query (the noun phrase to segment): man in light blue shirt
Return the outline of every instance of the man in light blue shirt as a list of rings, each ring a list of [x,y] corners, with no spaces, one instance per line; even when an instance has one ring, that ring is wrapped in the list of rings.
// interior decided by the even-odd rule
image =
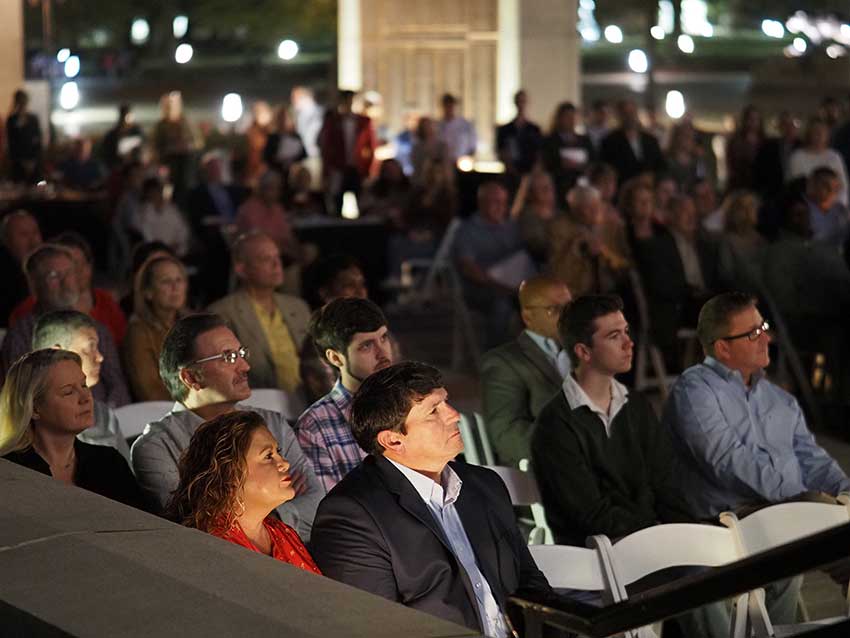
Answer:
[[[850,488],[850,480],[838,465],[816,442],[794,397],[765,378],[764,369],[769,363],[769,326],[758,311],[755,298],[743,293],[725,293],[712,298],[703,307],[699,316],[697,332],[706,356],[704,362],[687,369],[675,383],[664,411],[663,420],[672,433],[674,445],[681,457],[681,484],[695,518],[714,518],[723,511],[796,499],[828,499]],[[780,624],[794,622],[797,592],[802,578],[795,578],[768,588],[768,605],[773,621]]]
[[[795,398],[765,378],[763,370],[769,363],[768,345],[771,341],[767,325],[755,305],[755,299],[742,293],[727,293],[713,298],[705,304],[699,316],[698,334],[706,355],[704,362],[686,370],[675,384],[664,412],[664,422],[673,434],[674,442],[685,463],[683,482],[696,518],[711,518],[726,510],[792,499],[808,492],[821,492],[833,496],[850,488],[850,481],[840,467],[817,443],[807,427],[803,413]]]

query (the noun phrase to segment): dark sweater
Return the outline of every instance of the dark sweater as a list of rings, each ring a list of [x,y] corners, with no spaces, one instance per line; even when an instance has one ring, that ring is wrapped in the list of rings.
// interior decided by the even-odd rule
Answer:
[[[559,392],[541,411],[532,443],[532,459],[547,518],[557,543],[584,546],[587,536],[604,533],[613,539],[661,522],[689,522],[682,496],[676,485],[675,461],[668,432],[663,429],[647,401],[641,394],[630,390],[627,402],[613,420],[609,439],[602,420],[586,406],[571,410],[563,392]]]
[[[73,484],[78,487],[143,510],[143,497],[127,462],[115,449],[106,446],[89,444],[78,439],[73,443],[77,460]],[[31,446],[25,449],[7,454],[2,458],[51,477],[50,466]]]

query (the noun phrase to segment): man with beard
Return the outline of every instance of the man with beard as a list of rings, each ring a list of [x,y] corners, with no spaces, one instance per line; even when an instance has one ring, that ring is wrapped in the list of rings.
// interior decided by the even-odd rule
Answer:
[[[35,302],[33,308],[15,321],[4,338],[0,354],[1,377],[18,358],[31,350],[34,327],[38,318],[45,313],[57,310],[73,310],[78,308],[82,292],[78,268],[74,261],[73,254],[66,246],[48,243],[40,246],[27,258],[24,267]],[[93,397],[115,408],[131,402],[120,364],[120,360],[114,340],[108,328],[100,322],[95,322],[100,348],[103,358],[99,384],[92,389]]]
[[[165,338],[159,362],[160,376],[175,402],[173,409],[160,420],[148,424],[131,449],[132,463],[137,480],[154,511],[162,511],[178,484],[178,462],[196,430],[203,422],[238,409],[254,411],[260,415],[278,442],[281,456],[288,460],[296,492],[295,498],[279,506],[276,511],[282,521],[295,529],[303,540],[308,541],[318,502],[324,494],[292,430],[280,413],[239,404],[250,399],[248,351],[240,342],[221,317],[213,314],[195,314],[183,318],[176,322]]]
[[[329,303],[314,313],[310,327],[310,334],[316,348],[329,364],[339,371],[339,378],[331,391],[308,408],[297,421],[295,428],[302,448],[311,461],[324,489],[328,491],[365,458],[366,454],[355,440],[349,421],[351,398],[369,374],[393,364],[392,346],[386,319],[379,307],[369,300],[357,298],[340,298]]]

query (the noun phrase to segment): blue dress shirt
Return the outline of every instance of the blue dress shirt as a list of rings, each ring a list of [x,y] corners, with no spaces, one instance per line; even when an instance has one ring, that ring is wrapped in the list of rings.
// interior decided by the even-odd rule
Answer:
[[[711,357],[706,357],[704,362],[687,369],[675,383],[663,413],[663,422],[671,432],[675,448],[681,456],[682,488],[697,518],[712,518],[722,512],[747,504],[785,501],[807,490],[820,491],[834,495],[850,488],[850,481],[838,465],[817,443],[808,428],[799,405],[793,396],[763,378],[762,374],[754,375],[750,387],[746,386],[740,373],[730,369]]]
[[[504,638],[510,634],[499,606],[486,579],[478,566],[474,551],[454,504],[460,493],[462,482],[452,468],[446,465],[442,472],[441,485],[414,470],[392,460],[388,459],[411,483],[425,503],[436,521],[444,533],[456,557],[466,572],[473,586],[479,613],[487,638]]]

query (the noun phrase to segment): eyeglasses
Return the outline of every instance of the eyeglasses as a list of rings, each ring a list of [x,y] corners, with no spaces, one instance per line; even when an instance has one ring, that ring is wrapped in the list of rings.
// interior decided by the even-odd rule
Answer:
[[[542,305],[526,306],[525,309],[542,309],[550,317],[559,316],[565,306],[561,304],[554,304],[552,305]]]
[[[740,334],[722,337],[716,340],[734,340],[747,337],[749,341],[756,341],[762,334],[767,333],[770,329],[770,323],[764,320],[761,325],[746,332]]]
[[[226,350],[221,353],[196,360],[190,363],[189,365],[195,365],[216,360],[221,360],[229,364],[235,364],[239,358],[246,360],[249,358],[250,354],[249,349],[243,345],[237,350]]]

